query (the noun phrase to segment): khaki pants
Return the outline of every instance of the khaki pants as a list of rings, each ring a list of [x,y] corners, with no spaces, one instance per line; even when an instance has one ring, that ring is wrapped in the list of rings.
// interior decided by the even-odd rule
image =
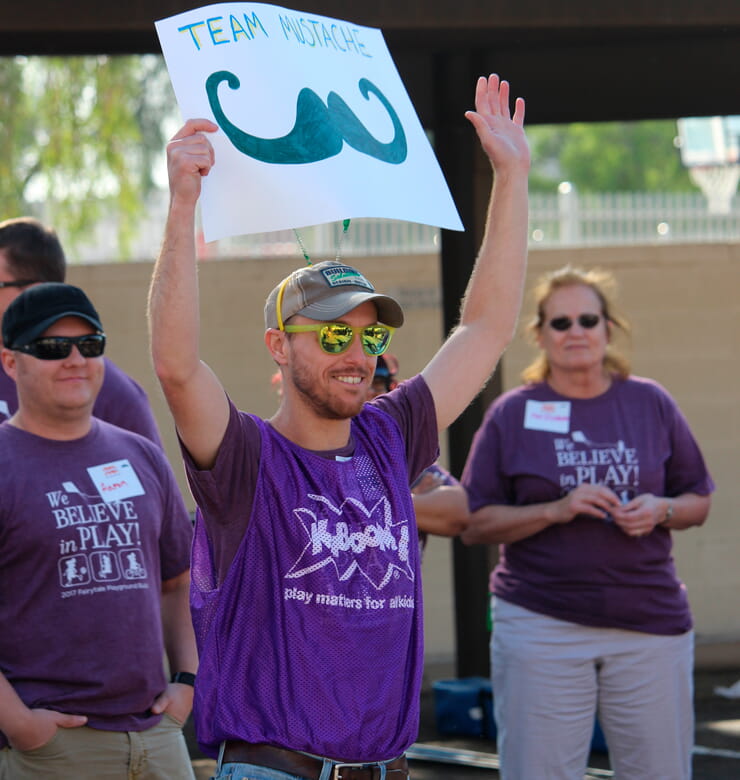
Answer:
[[[0,751],[0,780],[115,780],[194,780],[194,775],[180,724],[165,714],[159,724],[143,732],[114,732],[82,727],[70,729],[59,729],[51,741],[39,748],[29,751],[19,751],[7,748]]]
[[[615,779],[690,780],[694,729],[693,702],[693,632],[667,636],[617,629],[582,626],[536,613],[495,598],[491,661],[493,690],[502,778],[516,780],[579,780],[584,777],[596,712],[605,735]]]

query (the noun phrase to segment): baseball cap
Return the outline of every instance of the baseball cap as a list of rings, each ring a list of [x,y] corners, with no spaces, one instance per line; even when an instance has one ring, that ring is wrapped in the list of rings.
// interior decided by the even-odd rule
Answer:
[[[102,333],[103,329],[98,313],[86,295],[80,288],[65,283],[49,282],[35,285],[26,289],[10,303],[2,319],[2,336],[4,345],[11,350],[26,345],[42,335],[46,329],[62,318],[69,316],[79,317],[87,321],[98,331]]]
[[[403,325],[404,317],[400,304],[390,296],[377,293],[371,283],[355,268],[336,261],[325,261],[298,269],[291,274],[271,291],[265,305],[265,328],[278,328],[287,320],[295,314],[322,321],[335,320],[366,301],[375,303],[378,313],[378,321],[395,328]],[[282,288],[281,308],[278,313],[278,300]]]

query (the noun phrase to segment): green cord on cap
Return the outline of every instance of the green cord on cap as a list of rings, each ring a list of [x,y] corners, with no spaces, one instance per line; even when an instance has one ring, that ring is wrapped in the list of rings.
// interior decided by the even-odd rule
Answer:
[[[337,246],[335,260],[339,262],[341,255],[341,249],[350,226],[351,218],[347,218],[342,221],[342,232],[337,242]],[[312,262],[302,239],[297,229],[293,228],[294,233],[307,265],[312,265]]]
[[[297,229],[294,229],[294,233],[296,237],[298,243],[302,251],[303,256],[306,262],[309,267],[312,263],[299,233]]]

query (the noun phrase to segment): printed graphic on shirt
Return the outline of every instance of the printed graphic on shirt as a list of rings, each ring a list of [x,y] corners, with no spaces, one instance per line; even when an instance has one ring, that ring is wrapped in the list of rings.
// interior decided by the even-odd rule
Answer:
[[[347,497],[339,507],[323,496],[310,494],[308,498],[314,502],[314,506],[297,508],[293,511],[306,535],[306,544],[299,558],[285,575],[286,579],[297,579],[327,567],[335,573],[338,582],[348,582],[360,577],[376,591],[381,591],[396,579],[401,578],[408,582],[414,582],[414,573],[409,560],[409,530],[406,522],[394,523],[389,502],[385,496],[368,509],[361,500]]]
[[[61,598],[79,597],[98,592],[148,588],[146,567],[141,547],[140,524],[135,502],[129,497],[111,501],[107,495],[86,492],[92,488],[81,489],[72,481],[63,481],[61,489],[49,491],[45,495],[50,511],[50,520],[58,548],[57,566]],[[144,491],[132,468],[123,471],[127,476],[127,489],[137,491],[133,495],[143,495]],[[96,473],[98,479],[107,479],[97,472],[106,466],[88,468],[89,473]],[[120,464],[129,461],[119,461],[115,464],[120,473]]]
[[[627,447],[623,440],[612,442],[598,442],[591,440],[583,431],[577,430],[571,432],[569,437],[557,437],[553,439],[556,462],[560,473],[559,479],[562,495],[568,493],[581,484],[596,484],[606,486],[619,496],[622,503],[626,503],[637,495],[637,488],[639,484],[639,461],[636,448]]]

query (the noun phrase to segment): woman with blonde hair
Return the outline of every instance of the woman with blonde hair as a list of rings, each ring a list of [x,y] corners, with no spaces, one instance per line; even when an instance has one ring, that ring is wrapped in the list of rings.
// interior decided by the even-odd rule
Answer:
[[[684,586],[677,577],[671,552],[673,532],[704,523],[714,485],[687,422],[666,390],[653,380],[630,375],[628,362],[611,344],[617,330],[628,330],[613,308],[610,274],[566,266],[543,277],[535,289],[535,316],[529,328],[540,353],[524,372],[525,384],[499,397],[490,407],[474,439],[462,479],[470,497],[471,521],[462,538],[467,543],[500,544],[500,559],[491,576],[494,622],[491,649],[492,678],[503,777],[575,780],[584,776],[596,713],[605,734],[616,778],[690,778],[693,737],[693,624]]]

